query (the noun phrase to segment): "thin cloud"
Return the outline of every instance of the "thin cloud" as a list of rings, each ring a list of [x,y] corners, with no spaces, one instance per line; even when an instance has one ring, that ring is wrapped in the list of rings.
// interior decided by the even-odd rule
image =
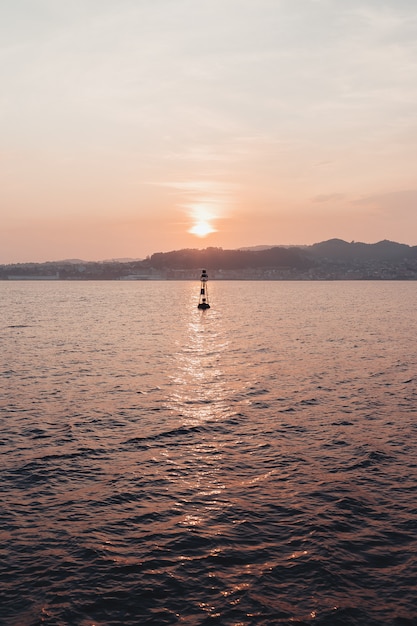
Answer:
[[[362,197],[352,201],[352,204],[364,207],[369,207],[380,212],[393,215],[402,216],[409,214],[413,215],[417,215],[417,189],[407,189],[380,194],[376,194]]]
[[[346,199],[346,194],[340,193],[333,193],[331,194],[321,194],[316,196],[311,200],[315,203],[324,203],[343,200],[345,197]]]

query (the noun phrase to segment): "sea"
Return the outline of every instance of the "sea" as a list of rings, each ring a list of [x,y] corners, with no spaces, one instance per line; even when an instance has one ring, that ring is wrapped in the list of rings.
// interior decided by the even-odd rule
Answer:
[[[5,281],[0,283],[0,533],[0,625],[8,626],[137,626],[155,625],[288,626],[409,626],[417,624],[417,282],[376,281],[208,281],[210,310],[198,310],[199,272],[195,281]]]

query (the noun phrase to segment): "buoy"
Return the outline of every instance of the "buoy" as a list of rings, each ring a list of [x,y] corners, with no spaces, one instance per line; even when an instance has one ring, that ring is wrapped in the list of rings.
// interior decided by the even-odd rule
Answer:
[[[207,286],[208,277],[207,273],[205,269],[203,269],[201,274],[200,281],[200,293],[198,307],[200,309],[209,309],[210,307],[208,299],[208,295]]]

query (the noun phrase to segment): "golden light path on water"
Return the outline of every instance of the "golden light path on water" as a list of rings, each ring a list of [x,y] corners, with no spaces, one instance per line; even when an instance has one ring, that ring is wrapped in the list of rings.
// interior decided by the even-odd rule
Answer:
[[[171,375],[173,391],[170,400],[170,409],[180,417],[183,427],[188,429],[201,428],[201,440],[188,451],[188,458],[178,458],[178,454],[165,460],[176,467],[175,482],[182,484],[179,490],[183,495],[183,501],[178,503],[180,509],[184,508],[184,514],[179,525],[190,529],[204,525],[214,512],[228,507],[226,494],[228,486],[224,480],[222,469],[222,443],[218,437],[207,439],[204,426],[209,422],[215,421],[220,423],[234,416],[229,399],[233,390],[226,383],[228,378],[222,366],[222,357],[229,348],[229,341],[226,337],[219,314],[215,310],[205,311],[197,310],[193,294],[190,309],[190,316],[186,325],[185,341],[177,342],[177,350],[174,356],[175,367]]]
[[[246,442],[244,433],[235,427],[242,418],[242,412],[252,401],[245,398],[247,390],[255,384],[249,371],[243,376],[235,370],[235,340],[230,335],[230,318],[214,305],[210,310],[197,310],[194,292],[190,299],[183,338],[177,341],[173,361],[174,365],[170,376],[172,383],[168,408],[181,420],[182,444],[175,449],[167,448],[163,453],[165,465],[170,468],[167,474],[176,494],[177,526],[189,533],[191,540],[198,535],[214,544],[208,548],[207,558],[214,560],[225,558],[227,542],[233,540],[234,533],[239,534],[247,521],[236,506],[234,494],[253,489],[255,485],[268,485],[276,470],[244,466],[231,468],[230,460],[236,449],[246,449],[252,445]],[[235,569],[219,571],[215,564],[209,576],[220,576],[224,584],[223,596],[233,598],[251,588],[252,580],[258,579],[273,569],[273,560],[268,555],[258,562],[247,563],[240,567],[237,581]],[[179,562],[198,563],[201,556],[190,551],[181,554]],[[207,615],[216,616],[215,606],[207,602],[199,605]],[[215,285],[211,285],[214,292],[213,302],[217,303]],[[231,532],[227,525],[228,519],[233,519]]]
[[[229,343],[221,334],[221,330],[213,328],[213,320],[207,320],[206,311],[197,311],[194,318],[188,322],[188,344],[180,349],[176,355],[177,368],[173,376],[175,388],[172,399],[176,408],[185,418],[185,425],[196,425],[201,424],[211,419],[215,419],[225,415],[229,409],[228,404],[225,399],[227,392],[225,385],[225,377],[220,364],[221,353],[227,349]]]

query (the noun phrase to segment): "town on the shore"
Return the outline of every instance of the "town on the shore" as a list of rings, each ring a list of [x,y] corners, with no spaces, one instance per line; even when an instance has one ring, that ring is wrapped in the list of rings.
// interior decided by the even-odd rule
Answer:
[[[41,263],[20,263],[0,265],[0,280],[195,280],[203,266],[210,272],[210,279],[221,280],[417,280],[417,247],[385,240],[372,244],[333,239],[307,246],[261,246],[243,249],[230,250],[214,247],[203,249],[186,249],[169,252],[159,252],[140,260],[112,260],[96,262],[77,260],[52,261]]]

